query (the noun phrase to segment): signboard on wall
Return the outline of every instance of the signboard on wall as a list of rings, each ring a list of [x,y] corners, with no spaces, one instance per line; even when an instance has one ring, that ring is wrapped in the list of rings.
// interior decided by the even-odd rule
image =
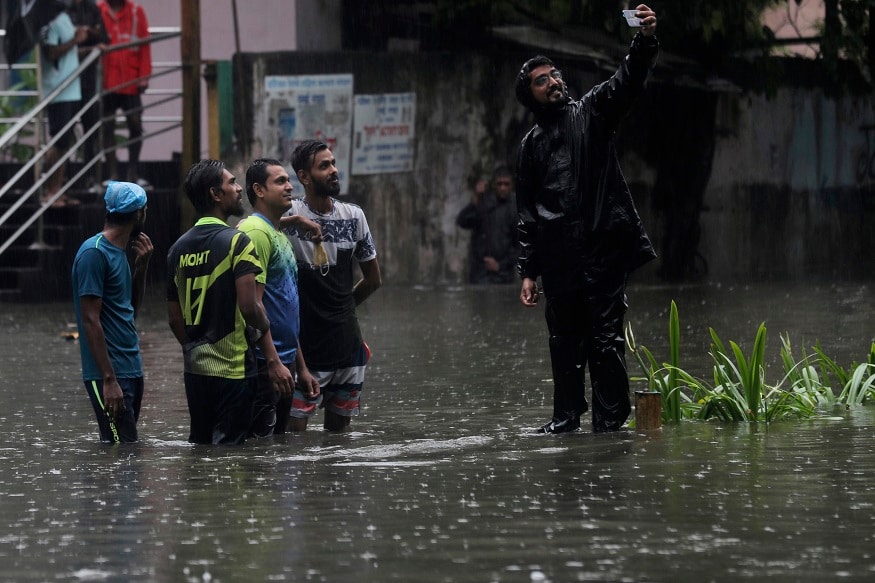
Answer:
[[[352,164],[352,174],[377,174],[412,171],[414,160],[414,142],[416,93],[389,93],[391,94],[355,95]]]
[[[296,145],[307,139],[318,139],[328,144],[335,157],[340,177],[341,194],[347,194],[350,171],[352,123],[353,115],[353,74],[337,74],[333,75],[265,76],[265,97],[263,102],[262,125],[266,130],[261,140],[265,157],[275,157],[282,162],[293,176],[295,194],[302,197],[304,190],[294,177],[290,162],[290,156]]]

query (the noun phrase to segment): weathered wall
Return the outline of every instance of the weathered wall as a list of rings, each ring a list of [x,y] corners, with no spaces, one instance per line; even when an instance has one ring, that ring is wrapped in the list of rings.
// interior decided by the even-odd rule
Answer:
[[[875,155],[875,135],[860,128],[875,123],[873,100],[826,98],[821,91],[782,89],[772,100],[761,96],[731,95],[722,97],[717,123],[724,129],[715,153],[713,172],[706,193],[706,204],[701,219],[703,234],[700,251],[708,260],[713,274],[723,276],[784,276],[796,279],[814,276],[862,278],[873,275],[875,240],[875,175],[865,169],[858,171],[858,163],[867,151],[867,137],[871,140],[869,156]]]
[[[311,54],[247,55],[247,69],[252,75],[252,110],[257,111],[262,94],[260,80],[266,75],[353,72],[355,92],[360,94],[414,91],[417,96],[416,147],[415,171],[375,176],[351,176],[348,199],[363,206],[376,240],[384,279],[396,283],[457,283],[465,281],[468,233],[456,228],[454,218],[470,197],[469,180],[476,172],[487,172],[498,162],[512,163],[506,136],[519,134],[519,109],[505,98],[507,80],[515,74],[497,60],[483,57],[463,59],[448,54]],[[244,137],[243,159],[247,160],[263,154],[258,136],[264,128],[252,128],[252,134]],[[251,121],[243,124],[244,129],[251,127]]]
[[[872,177],[857,181],[854,168],[866,137],[858,126],[875,121],[871,101],[831,101],[810,90],[782,91],[773,99],[736,93],[725,94],[682,88],[665,81],[651,85],[648,96],[617,135],[625,172],[661,258],[641,270],[639,278],[710,276],[716,280],[751,276],[866,275],[871,269],[873,192]],[[245,54],[248,111],[257,111],[265,75],[353,73],[355,94],[415,91],[417,100],[415,171],[408,173],[351,177],[349,199],[364,207],[377,243],[385,281],[403,284],[451,284],[465,282],[468,233],[455,227],[455,215],[468,202],[473,176],[489,172],[496,163],[514,163],[516,144],[531,124],[531,118],[514,100],[512,86],[518,66],[530,54],[518,53],[502,55],[321,53]],[[243,147],[238,165],[262,154],[258,135],[266,130],[238,118]],[[605,77],[606,73],[576,68],[573,63],[563,63],[575,96]]]

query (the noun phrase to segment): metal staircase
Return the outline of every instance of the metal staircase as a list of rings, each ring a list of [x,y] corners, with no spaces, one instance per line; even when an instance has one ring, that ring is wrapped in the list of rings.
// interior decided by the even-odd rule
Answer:
[[[73,259],[82,241],[102,228],[105,211],[102,199],[103,189],[100,185],[102,157],[109,151],[128,147],[129,142],[123,139],[109,146],[101,144],[97,156],[89,160],[75,160],[76,153],[89,136],[101,134],[102,124],[123,122],[123,115],[103,115],[96,126],[82,129],[81,135],[55,165],[42,171],[44,157],[58,136],[43,144],[40,139],[43,113],[48,103],[88,67],[100,67],[101,51],[96,49],[83,59],[75,74],[19,118],[1,118],[0,122],[10,126],[0,138],[0,152],[20,143],[24,133],[36,138],[28,145],[35,154],[29,160],[0,162],[0,302],[31,302],[54,301],[70,297],[70,271]],[[141,177],[154,185],[148,188],[151,203],[153,195],[163,193],[169,197],[170,204],[153,214],[150,204],[150,214],[169,219],[177,212],[175,201],[178,182],[178,165],[169,160],[165,162],[140,162]],[[46,178],[66,161],[68,179],[49,201],[39,202]],[[151,117],[142,114],[144,128],[152,121],[161,125],[157,131],[145,131],[141,141],[181,126],[182,116]],[[152,98],[145,102],[142,111],[176,101],[181,102],[182,90],[149,90]],[[179,30],[154,33],[149,38],[110,47],[106,51],[119,50],[145,43],[155,43],[179,37]],[[83,111],[94,105],[100,107],[102,94],[98,92],[59,133],[73,132]],[[154,63],[152,78],[180,72],[180,63]],[[52,205],[62,198],[71,199],[79,204]],[[15,91],[0,91],[0,95],[12,95]],[[120,172],[124,170],[124,162],[119,162]],[[24,92],[32,97],[36,92]],[[29,66],[15,65],[15,69]]]
[[[0,241],[11,243],[0,256],[0,302],[29,302],[57,300],[70,295],[70,268],[77,249],[87,232],[95,232],[94,222],[102,223],[103,215],[94,202],[95,195],[83,197],[78,205],[41,209],[36,196],[19,206],[0,227]],[[10,212],[12,205],[4,199],[0,199],[0,212],[4,215]],[[22,231],[20,226],[31,217],[41,212],[40,218]],[[10,190],[13,199],[21,196],[23,189]],[[1,170],[8,172],[8,164]],[[78,199],[78,193],[70,193]],[[17,231],[19,236],[12,240]]]

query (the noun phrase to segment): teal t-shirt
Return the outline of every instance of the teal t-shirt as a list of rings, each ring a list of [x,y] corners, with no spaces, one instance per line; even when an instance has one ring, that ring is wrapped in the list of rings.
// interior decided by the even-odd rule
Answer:
[[[43,61],[41,65],[42,75],[42,93],[44,98],[79,67],[78,49],[74,47],[55,60],[50,60],[43,51],[41,57]],[[41,30],[41,43],[45,46],[57,46],[68,42],[74,38],[76,29],[67,12],[62,12]],[[66,88],[51,102],[55,103],[77,101],[81,100],[81,87],[79,78],[75,80]]]
[[[74,260],[72,270],[72,280],[74,307],[78,326],[83,378],[86,381],[103,379],[89,346],[83,326],[80,300],[82,296],[101,297],[102,303],[100,318],[111,363],[117,378],[137,378],[143,376],[138,334],[134,323],[134,310],[131,302],[132,294],[132,274],[125,250],[110,243],[100,233],[82,243]]]

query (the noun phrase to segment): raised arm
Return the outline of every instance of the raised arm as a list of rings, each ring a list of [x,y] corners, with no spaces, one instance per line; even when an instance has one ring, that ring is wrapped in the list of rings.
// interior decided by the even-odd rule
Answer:
[[[582,100],[587,103],[592,110],[605,118],[610,127],[615,127],[632,106],[643,91],[648,74],[655,64],[658,56],[659,43],[655,35],[657,23],[656,14],[643,3],[636,7],[638,16],[642,19],[642,26],[632,39],[629,52],[611,78],[593,88]]]
[[[149,262],[154,249],[153,245],[150,239],[146,234],[141,232],[132,241],[132,246],[135,256],[133,276],[132,296],[131,301],[136,315],[142,302],[145,290],[146,276],[147,275]]]

